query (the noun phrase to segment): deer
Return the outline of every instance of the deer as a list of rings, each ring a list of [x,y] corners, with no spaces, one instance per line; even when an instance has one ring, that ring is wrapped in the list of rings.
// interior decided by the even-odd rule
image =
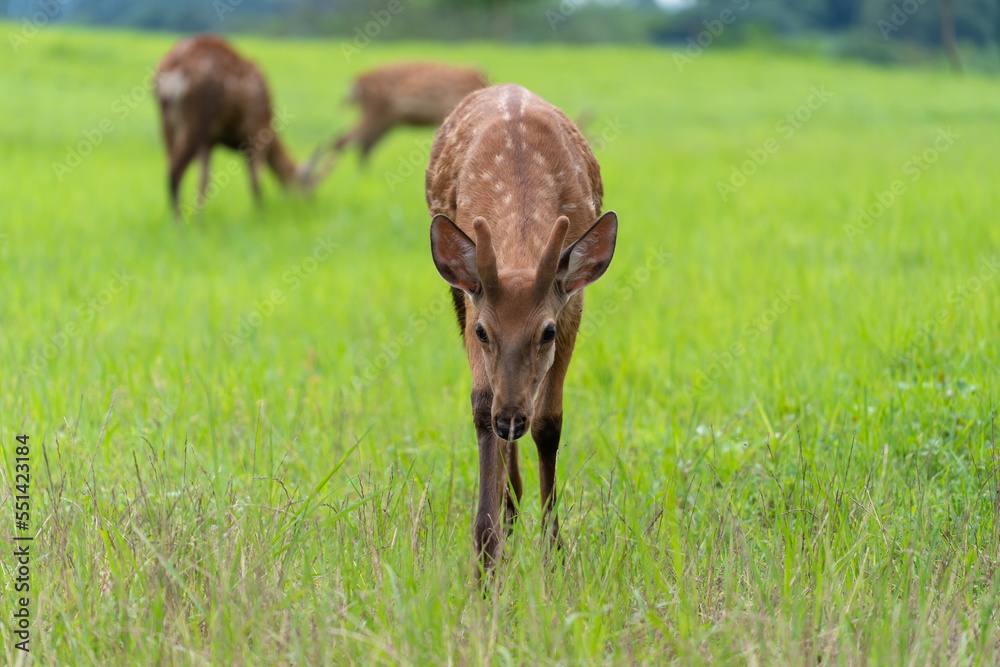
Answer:
[[[493,570],[502,553],[503,540],[516,520],[523,489],[518,464],[518,440],[530,431],[538,453],[543,532],[550,548],[561,548],[556,505],[556,465],[563,423],[563,387],[582,317],[585,290],[607,271],[616,247],[618,220],[613,210],[602,214],[603,186],[599,166],[584,136],[562,111],[521,86],[506,84],[471,93],[449,116],[434,137],[424,189],[429,210],[431,255],[437,271],[449,286],[472,376],[471,405],[479,452],[479,497],[473,531],[477,578]]]
[[[178,195],[180,183],[187,168],[196,157],[200,160],[202,169],[197,208],[203,208],[209,180],[210,155],[214,146],[221,145],[242,152],[248,165],[253,195],[257,204],[262,203],[258,171],[265,162],[283,187],[309,193],[333,166],[329,159],[321,164],[322,146],[307,163],[296,165],[277,136],[268,88],[260,69],[252,62],[241,56],[222,38],[209,34],[182,39],[160,62],[155,73],[155,88],[161,114],[162,132],[169,163],[169,192],[174,218],[180,218]]]
[[[361,164],[367,164],[371,150],[395,125],[428,126],[438,127],[466,95],[489,85],[486,76],[478,70],[437,63],[415,62],[391,64],[365,73],[356,78],[346,101],[360,106],[362,115],[357,125],[337,138],[333,145],[334,150],[339,152],[354,144],[359,145]]]

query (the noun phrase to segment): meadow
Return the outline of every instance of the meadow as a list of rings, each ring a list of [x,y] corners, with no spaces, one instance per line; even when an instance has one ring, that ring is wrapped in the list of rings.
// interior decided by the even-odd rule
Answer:
[[[684,63],[669,50],[374,42],[347,60],[338,41],[234,40],[268,76],[289,151],[300,158],[356,119],[340,102],[353,75],[378,63],[416,57],[479,65],[497,82],[518,81],[576,117],[585,110],[605,185],[605,205],[621,219],[616,256],[606,276],[587,290],[583,329],[569,373],[558,479],[564,549],[552,559],[540,534],[536,457],[529,437],[521,445],[524,500],[496,587],[482,597],[474,585],[471,530],[479,479],[469,374],[446,287],[431,263],[422,177],[432,131],[405,128],[390,135],[364,171],[350,154],[310,198],[284,193],[268,174],[262,209],[253,207],[245,171],[234,153],[214,153],[215,190],[203,214],[176,225],[168,214],[165,159],[148,74],[176,36],[48,29],[0,55],[0,419],[3,535],[13,534],[15,436],[29,435],[31,476],[31,654],[14,648],[14,560],[4,548],[0,645],[8,664],[95,664],[577,665],[584,664],[996,664],[1000,659],[1000,475],[996,426],[1000,348],[1000,204],[995,151],[1000,142],[1000,88],[994,78],[928,69],[888,69],[764,51],[711,49]],[[198,171],[188,172],[183,195],[191,203]]]

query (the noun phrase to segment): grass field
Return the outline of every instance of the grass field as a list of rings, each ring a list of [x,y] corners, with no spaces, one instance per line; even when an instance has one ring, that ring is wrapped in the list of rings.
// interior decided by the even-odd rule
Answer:
[[[287,122],[285,142],[299,158],[355,119],[339,102],[353,74],[381,62],[416,56],[481,65],[498,81],[519,81],[575,116],[589,108],[606,201],[621,219],[617,255],[606,277],[588,290],[584,329],[570,370],[558,477],[565,550],[548,562],[539,529],[536,456],[529,439],[521,446],[526,495],[497,590],[483,599],[472,584],[471,531],[478,481],[469,374],[446,290],[430,259],[422,182],[430,131],[400,130],[379,147],[367,172],[346,158],[310,200],[283,193],[268,176],[263,209],[254,210],[242,165],[191,224],[174,225],[168,215],[165,162],[147,75],[174,37],[50,29],[0,56],[0,416],[3,534],[13,533],[15,435],[29,435],[31,476],[31,656],[37,664],[703,664],[996,664],[1000,659],[1000,481],[996,425],[1000,350],[999,87],[996,80],[927,70],[888,70],[757,52],[713,50],[679,68],[669,50],[375,43],[346,63],[338,42],[235,41],[264,68]],[[4,548],[1,629],[4,660],[25,660],[13,646],[14,557]],[[218,177],[237,157],[219,150],[212,161]],[[190,171],[183,191],[192,201],[197,171]]]

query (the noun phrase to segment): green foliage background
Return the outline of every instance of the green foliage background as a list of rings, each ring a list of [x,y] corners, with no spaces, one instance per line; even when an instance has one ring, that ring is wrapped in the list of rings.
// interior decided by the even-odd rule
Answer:
[[[39,27],[61,22],[158,30],[310,36],[376,36],[381,40],[444,40],[450,42],[489,39],[510,42],[553,42],[687,45],[708,30],[715,46],[751,43],[778,48],[817,50],[838,57],[873,61],[919,63],[940,59],[941,33],[941,0],[696,0],[672,3],[666,11],[652,0],[369,0],[177,0],[167,3],[156,0],[7,0],[7,17]],[[953,3],[957,40],[969,66],[996,71],[1000,38],[1000,11],[993,0],[963,0]],[[712,28],[727,11],[733,13],[722,34]]]

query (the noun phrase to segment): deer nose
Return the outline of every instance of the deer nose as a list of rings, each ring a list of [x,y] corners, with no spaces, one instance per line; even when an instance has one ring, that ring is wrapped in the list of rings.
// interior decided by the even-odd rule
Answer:
[[[523,436],[526,430],[526,419],[522,416],[515,416],[513,419],[501,417],[495,417],[495,431],[498,437],[504,440],[516,440]],[[513,420],[513,429],[511,423]]]

